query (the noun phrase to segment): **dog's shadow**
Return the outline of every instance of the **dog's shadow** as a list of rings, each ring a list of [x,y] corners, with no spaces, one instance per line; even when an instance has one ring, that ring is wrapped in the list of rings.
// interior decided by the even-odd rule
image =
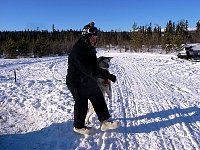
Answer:
[[[194,123],[198,121],[200,121],[200,108],[196,107],[188,107],[190,108],[180,109],[182,108],[177,108],[165,110],[159,112],[155,112],[149,113],[145,115],[134,118],[118,118],[118,120],[121,120],[124,124],[123,126],[116,130],[116,132],[123,133],[149,133],[153,131],[158,131],[162,128],[164,128],[169,127],[178,123],[183,123],[187,124]],[[134,122],[135,125],[126,127],[128,122]],[[143,122],[150,122],[148,123],[141,123],[144,118],[146,120]]]

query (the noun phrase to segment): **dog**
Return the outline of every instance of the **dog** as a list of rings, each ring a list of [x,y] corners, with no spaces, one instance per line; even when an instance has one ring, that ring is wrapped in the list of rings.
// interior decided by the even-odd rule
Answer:
[[[112,95],[111,82],[109,79],[105,79],[99,78],[97,79],[97,83],[101,90],[104,97],[104,99],[107,93],[108,98],[111,99],[112,99]],[[97,59],[97,64],[100,68],[104,69],[109,70],[110,62],[113,57],[106,57],[102,56]],[[94,112],[94,109],[91,102],[89,102],[89,107],[88,112],[86,118],[86,124],[90,124],[91,120],[91,117]]]

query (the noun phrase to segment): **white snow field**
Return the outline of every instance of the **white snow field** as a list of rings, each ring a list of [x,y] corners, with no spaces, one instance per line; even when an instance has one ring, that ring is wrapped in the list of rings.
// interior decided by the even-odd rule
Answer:
[[[67,71],[67,56],[59,57],[40,58],[9,60],[10,59],[0,59],[0,150],[83,150],[87,149],[94,150],[200,150],[200,62],[194,62],[183,60],[174,60],[170,58],[174,55],[122,53],[110,52],[102,52],[97,55],[111,56],[113,57],[109,71],[117,76],[117,82],[112,84],[113,96],[112,100],[106,99],[109,110],[113,118],[120,121],[122,125],[120,128],[104,132],[100,131],[99,127],[100,125],[95,113],[93,117],[91,126],[96,127],[96,134],[92,136],[84,136],[73,132],[73,108],[74,102],[70,93],[65,84],[65,78]],[[17,82],[14,81],[14,70],[16,70],[17,78]]]

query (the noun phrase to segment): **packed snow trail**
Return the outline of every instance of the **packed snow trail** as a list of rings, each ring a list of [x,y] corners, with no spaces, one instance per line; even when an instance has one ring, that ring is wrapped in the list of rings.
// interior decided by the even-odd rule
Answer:
[[[105,132],[101,132],[99,128],[99,123],[95,114],[91,124],[97,129],[95,135],[91,136],[84,136],[76,134],[72,131],[73,121],[73,108],[74,102],[70,93],[65,84],[65,78],[67,67],[67,57],[58,57],[34,59],[6,60],[0,59],[0,137],[0,149],[10,150],[15,149],[25,150],[28,149],[37,149],[46,150],[50,149],[61,150],[74,150],[89,149],[94,150],[98,149],[105,150],[109,149],[130,150],[134,149],[141,150],[159,150],[163,149],[170,150],[200,150],[200,89],[200,63],[196,62],[182,61],[178,61],[172,60],[170,55],[121,53],[102,53],[97,55],[112,56],[110,72],[117,76],[117,82],[112,84],[113,96],[112,100],[106,99],[109,110],[113,117],[121,122],[122,126],[115,130]],[[15,69],[17,73],[17,83],[14,82],[13,72]]]

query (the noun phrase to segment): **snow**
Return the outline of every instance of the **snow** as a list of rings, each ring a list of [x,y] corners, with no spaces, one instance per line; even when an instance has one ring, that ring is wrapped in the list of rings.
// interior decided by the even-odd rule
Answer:
[[[195,51],[200,51],[200,45],[195,45],[195,46],[191,48]]]
[[[158,150],[162,149],[189,150],[200,150],[200,66],[200,62],[192,62],[185,60],[171,60],[173,55],[125,53],[107,52],[99,51],[98,55],[110,56],[113,57],[111,63],[110,72],[117,76],[117,82],[112,84],[113,96],[113,100],[106,99],[109,110],[113,118],[120,121],[122,125],[121,127],[112,131],[103,132],[99,130],[99,123],[95,114],[93,117],[91,125],[97,129],[97,133],[92,136],[85,136],[76,134],[72,131],[73,123],[73,108],[74,102],[71,94],[68,90],[65,84],[65,79],[67,68],[67,56],[61,57],[55,57],[24,59],[11,60],[7,59],[0,59],[0,149],[5,150],[11,150],[15,149],[26,150],[47,150],[51,149],[56,150],[77,150],[88,149],[95,150],[99,149],[104,150],[110,149],[129,150],[135,149],[142,150]],[[14,81],[14,70],[16,70],[16,75],[17,82]]]
[[[192,46],[192,50],[195,51],[200,51],[200,43],[197,43],[193,44],[187,44],[188,46]]]

